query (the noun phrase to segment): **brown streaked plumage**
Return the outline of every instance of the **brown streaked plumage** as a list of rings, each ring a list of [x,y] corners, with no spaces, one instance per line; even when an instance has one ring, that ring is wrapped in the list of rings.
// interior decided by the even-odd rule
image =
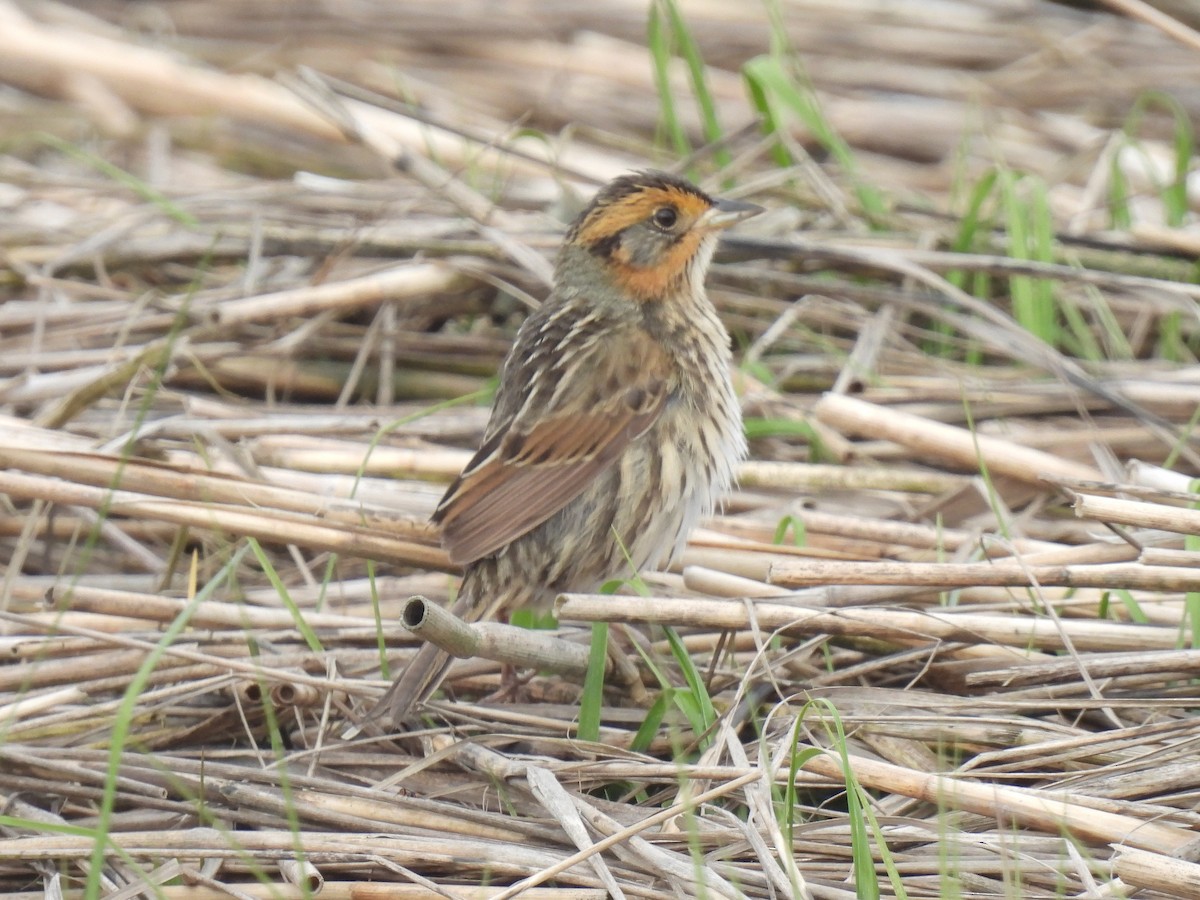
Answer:
[[[603,188],[568,231],[558,258],[552,295],[523,324],[503,369],[493,411],[478,452],[447,491],[434,515],[451,559],[465,570],[454,612],[472,621],[524,606],[545,606],[560,591],[593,589],[613,576],[663,562],[681,549],[692,526],[715,505],[746,450],[738,404],[730,379],[729,338],[704,290],[703,282],[720,230],[760,211],[750,204],[715,200],[682,179],[655,171],[620,177]],[[400,724],[436,689],[450,660],[442,650],[426,645],[401,674],[389,695],[393,715]]]

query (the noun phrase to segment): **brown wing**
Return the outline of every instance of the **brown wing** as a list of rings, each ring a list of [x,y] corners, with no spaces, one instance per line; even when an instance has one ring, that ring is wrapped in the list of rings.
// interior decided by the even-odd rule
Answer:
[[[653,340],[640,338],[633,340],[609,340],[593,346],[587,354],[575,359],[567,376],[555,383],[552,372],[530,378],[530,385],[515,386],[528,394],[513,416],[493,426],[488,439],[444,497],[432,519],[442,525],[442,542],[454,563],[465,564],[489,555],[542,523],[569,503],[659,417],[668,399],[667,357]],[[544,386],[554,383],[552,392]]]

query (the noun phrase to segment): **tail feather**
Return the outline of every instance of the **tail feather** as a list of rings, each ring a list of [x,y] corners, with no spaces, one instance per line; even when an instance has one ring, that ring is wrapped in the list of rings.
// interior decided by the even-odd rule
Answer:
[[[432,644],[424,644],[397,678],[373,711],[381,712],[386,709],[396,727],[401,727],[412,719],[419,709],[439,688],[453,660],[449,654]]]
[[[367,717],[372,718],[388,710],[394,725],[399,728],[410,722],[424,704],[439,688],[453,661],[453,656],[435,645],[427,643],[421,647]],[[468,567],[460,586],[458,596],[450,609],[453,614],[470,623],[495,618],[499,611],[510,606],[509,599],[503,592],[495,590],[491,580],[485,572],[490,573],[489,559]]]

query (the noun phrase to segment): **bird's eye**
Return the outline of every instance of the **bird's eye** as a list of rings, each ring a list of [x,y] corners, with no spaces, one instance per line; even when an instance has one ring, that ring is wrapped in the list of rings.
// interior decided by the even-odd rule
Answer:
[[[678,216],[676,210],[669,206],[658,208],[653,216],[653,220],[656,226],[665,230],[671,228],[676,224]]]

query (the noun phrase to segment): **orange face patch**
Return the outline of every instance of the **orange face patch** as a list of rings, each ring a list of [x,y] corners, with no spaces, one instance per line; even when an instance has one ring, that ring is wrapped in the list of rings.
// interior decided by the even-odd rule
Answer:
[[[697,250],[703,234],[694,230],[685,233],[663,254],[655,265],[649,267],[632,265],[628,261],[624,251],[619,249],[610,259],[614,280],[621,291],[636,300],[649,301],[665,298],[676,291],[682,283],[685,272]]]
[[[597,246],[613,240],[615,245],[607,258],[615,286],[632,299],[644,302],[664,298],[678,289],[703,237],[693,226],[711,207],[710,202],[694,193],[669,186],[646,186],[592,210],[578,228],[576,239],[586,246]],[[627,229],[649,221],[663,207],[672,207],[678,214],[677,224],[671,230],[675,238],[659,233],[663,247],[649,262],[635,253],[634,236],[615,238]],[[657,243],[655,231],[635,233],[638,241],[649,239]]]
[[[661,207],[672,206],[678,211],[682,225],[687,227],[709,209],[709,205],[704,199],[693,194],[673,187],[648,187],[593,210],[579,228],[578,237],[586,245],[600,242],[631,226],[648,219]]]

